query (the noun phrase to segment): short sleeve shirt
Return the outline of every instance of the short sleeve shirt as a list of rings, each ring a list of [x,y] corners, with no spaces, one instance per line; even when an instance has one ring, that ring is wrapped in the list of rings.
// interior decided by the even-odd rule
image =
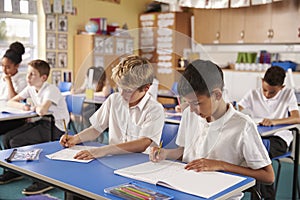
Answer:
[[[147,93],[137,105],[133,107],[129,107],[127,101],[126,103],[120,93],[112,93],[97,111],[91,116],[90,121],[92,125],[98,132],[102,132],[109,127],[109,144],[118,144],[123,142],[132,141],[144,137],[150,138],[156,145],[159,143],[161,136],[162,130],[164,123],[164,113],[162,105]]]
[[[26,75],[27,74],[18,72],[18,73],[11,77],[12,83],[14,88],[17,93],[20,93],[27,85],[26,79]],[[1,93],[0,100],[3,101],[7,101],[8,99],[8,90],[6,80],[4,78],[5,74],[3,72],[2,75],[0,78],[0,95]]]
[[[187,109],[184,110],[182,118],[178,132],[178,136],[176,140],[176,144],[184,148],[183,159],[184,162],[190,162],[195,159],[204,158],[219,160],[241,166],[249,167],[253,169],[258,169],[266,166],[272,163],[271,162],[268,153],[257,130],[256,124],[247,116],[234,110],[232,106],[230,105],[228,110],[222,117],[215,121],[208,123],[204,119]]]
[[[264,119],[262,118],[277,119],[284,118],[288,117],[288,112],[295,110],[298,110],[298,106],[297,101],[295,94],[293,90],[285,87],[276,94],[273,98],[267,99],[263,94],[262,89],[253,90],[249,92],[242,98],[238,104],[242,106],[246,110],[250,111],[251,117],[255,118],[259,118]],[[292,133],[287,130],[279,132],[275,134],[285,140],[288,145],[289,145],[293,138]]]
[[[52,102],[51,106],[49,108],[49,112],[51,112],[54,117],[55,121],[55,126],[62,131],[64,131],[64,127],[63,120],[64,119],[66,123],[69,123],[69,114],[66,103],[65,99],[61,94],[58,88],[54,85],[45,82],[39,91],[40,92],[36,92],[35,88],[32,86],[27,86],[24,90],[19,93],[20,96],[25,99],[30,97],[35,107],[42,104],[46,101],[48,100]]]

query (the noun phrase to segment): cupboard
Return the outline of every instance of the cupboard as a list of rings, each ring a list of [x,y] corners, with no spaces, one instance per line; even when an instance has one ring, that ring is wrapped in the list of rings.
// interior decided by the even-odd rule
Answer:
[[[73,69],[75,77],[75,87],[79,86],[83,83],[84,77],[88,68],[92,66],[105,68],[106,74],[110,81],[111,86],[115,87],[115,83],[110,80],[111,74],[111,70],[114,64],[119,61],[120,57],[125,54],[132,54],[134,46],[134,39],[129,36],[113,36],[97,35],[79,34],[75,35],[74,42],[74,69]]]

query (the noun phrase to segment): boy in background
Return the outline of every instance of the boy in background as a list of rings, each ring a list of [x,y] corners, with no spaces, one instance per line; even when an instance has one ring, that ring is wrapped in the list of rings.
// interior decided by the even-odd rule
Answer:
[[[50,112],[53,116],[55,121],[55,126],[52,128],[52,138],[57,141],[65,132],[63,119],[67,125],[69,121],[69,114],[65,100],[56,86],[46,82],[49,75],[50,69],[49,64],[42,60],[33,60],[28,65],[27,78],[28,86],[17,95],[10,100],[7,104],[9,106],[25,110],[34,110],[40,117],[20,127],[6,133],[3,137],[3,144],[6,149],[50,141],[51,137],[48,132],[51,130],[51,120],[48,118],[43,116]],[[27,195],[38,194],[52,189],[52,187],[39,182],[34,182],[32,185],[22,191],[22,193]],[[0,184],[4,184],[22,178],[21,176],[10,171],[5,171],[0,177]],[[31,105],[20,103],[23,99],[31,98],[33,104]]]
[[[272,183],[274,180],[274,173],[268,153],[257,130],[255,123],[247,116],[235,110],[231,104],[225,102],[222,96],[222,92],[224,85],[222,70],[216,65],[209,61],[195,60],[186,68],[178,84],[178,91],[180,95],[184,97],[189,107],[183,111],[182,118],[179,128],[176,143],[179,147],[175,149],[161,149],[158,153],[158,147],[151,148],[150,159],[155,162],[165,159],[178,159],[188,163],[185,167],[187,170],[204,171],[223,171],[230,172],[252,177],[259,181],[266,183]],[[240,194],[233,198],[240,199],[244,195]]]
[[[253,90],[247,93],[238,103],[239,109],[249,112],[252,118],[256,118],[256,120],[259,120],[259,124],[264,126],[268,126],[284,124],[295,124],[300,123],[300,119],[296,96],[293,90],[285,87],[284,82],[286,76],[286,72],[282,67],[274,66],[269,68],[266,72],[262,81],[262,88]],[[293,139],[293,135],[291,131],[286,130],[276,132],[273,136],[263,137],[270,140],[270,147],[269,154],[270,158],[276,157],[282,155],[287,152],[291,143]],[[265,199],[275,199],[275,191],[273,185],[262,185],[261,190],[262,194]]]
[[[109,155],[137,152],[143,152],[147,150],[150,145],[156,145],[159,143],[164,123],[164,111],[162,105],[157,102],[148,92],[150,86],[153,81],[154,75],[153,67],[146,59],[133,55],[129,55],[121,60],[121,61],[112,71],[112,78],[116,83],[118,87],[122,91],[111,94],[97,111],[90,117],[91,126],[76,135],[67,137],[63,135],[60,140],[61,145],[65,147],[71,147],[79,143],[96,139],[105,130],[109,127],[109,145],[104,146],[90,150],[81,151],[73,158],[78,159],[89,159],[98,158]]]

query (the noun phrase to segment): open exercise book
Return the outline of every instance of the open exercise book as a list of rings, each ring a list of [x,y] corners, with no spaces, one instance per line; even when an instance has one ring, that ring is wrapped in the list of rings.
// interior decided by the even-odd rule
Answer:
[[[79,152],[83,150],[88,150],[94,148],[98,148],[96,147],[90,146],[76,145],[70,148],[65,148],[52,154],[50,154],[46,155],[47,158],[57,160],[71,161],[78,162],[87,163],[93,160],[94,159],[84,160],[74,159],[74,156]]]
[[[221,192],[236,184],[241,182],[247,178],[234,175],[224,173],[220,172],[196,172],[192,170],[187,170],[183,167],[187,164],[171,161],[165,160],[158,163],[148,162],[121,169],[115,170],[114,173],[123,176],[142,181],[167,187],[187,193],[206,198],[209,198]]]

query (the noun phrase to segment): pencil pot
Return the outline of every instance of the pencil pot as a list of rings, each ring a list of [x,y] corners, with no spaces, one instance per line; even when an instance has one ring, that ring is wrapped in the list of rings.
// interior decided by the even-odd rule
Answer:
[[[89,88],[87,88],[85,92],[86,94],[86,99],[90,99],[90,100],[94,99],[94,90]]]

